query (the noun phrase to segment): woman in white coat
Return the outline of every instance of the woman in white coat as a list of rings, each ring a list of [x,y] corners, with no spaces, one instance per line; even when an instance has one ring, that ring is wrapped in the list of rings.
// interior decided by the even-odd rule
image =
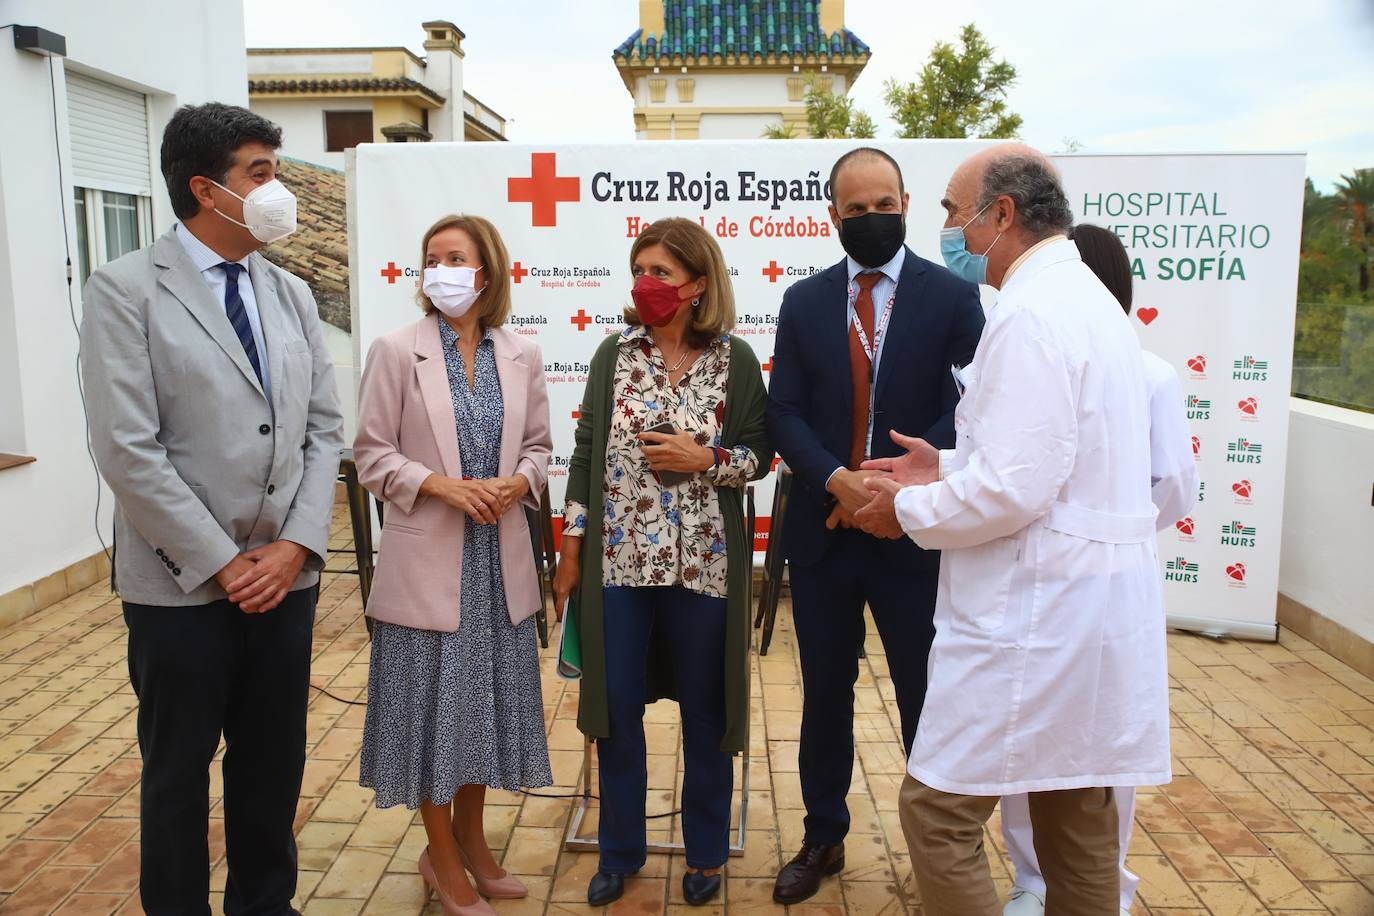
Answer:
[[[1151,498],[1157,509],[1156,530],[1163,530],[1173,525],[1191,509],[1198,491],[1198,476],[1184,407],[1183,394],[1175,370],[1167,361],[1148,351],[1142,350],[1150,408],[1150,450]],[[1014,870],[1014,885],[1003,916],[1038,916],[1043,913],[1047,886],[1034,849],[1028,794],[1003,796],[1001,807],[1003,835]],[[1130,315],[1133,297],[1131,267],[1125,247],[1117,235],[1104,227],[1078,224],[1069,234],[1085,263]],[[1125,866],[1134,821],[1135,787],[1116,787],[1114,794],[1118,811],[1121,871],[1121,910],[1128,915],[1140,879]]]

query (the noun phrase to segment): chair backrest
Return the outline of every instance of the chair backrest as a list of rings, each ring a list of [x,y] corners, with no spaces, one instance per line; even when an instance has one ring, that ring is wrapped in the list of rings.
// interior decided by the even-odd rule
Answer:
[[[541,492],[539,508],[525,507],[535,564],[541,579],[541,594],[546,585],[551,592],[552,582],[557,566],[557,555],[554,542],[552,514],[548,486]]]

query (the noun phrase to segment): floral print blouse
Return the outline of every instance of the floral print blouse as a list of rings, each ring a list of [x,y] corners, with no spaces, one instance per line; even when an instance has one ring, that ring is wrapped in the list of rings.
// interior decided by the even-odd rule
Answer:
[[[714,339],[674,387],[661,354],[644,326],[630,326],[621,335],[613,383],[613,396],[601,516],[605,554],[603,586],[681,586],[710,597],[727,596],[727,570],[724,522],[716,487],[746,485],[757,468],[757,456],[748,447],[722,448],[720,441],[731,345],[727,335]],[[715,450],[715,465],[674,486],[662,486],[650,470],[637,434],[665,422],[692,433],[697,443]],[[569,499],[565,508],[565,535],[580,536],[590,522],[586,506]]]

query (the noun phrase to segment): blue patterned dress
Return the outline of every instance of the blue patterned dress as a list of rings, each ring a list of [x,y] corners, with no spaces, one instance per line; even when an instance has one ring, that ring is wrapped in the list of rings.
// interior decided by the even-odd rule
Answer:
[[[509,790],[552,785],[545,730],[534,618],[512,627],[506,604],[497,526],[479,524],[467,517],[464,530],[459,630],[452,633],[415,629],[377,621],[374,626],[369,682],[369,697],[361,759],[361,784],[375,789],[377,807],[448,803],[461,785],[478,784]],[[490,330],[478,344],[473,388],[469,389],[457,334],[445,320],[438,321],[452,397],[463,472],[477,478],[497,477],[504,407]]]

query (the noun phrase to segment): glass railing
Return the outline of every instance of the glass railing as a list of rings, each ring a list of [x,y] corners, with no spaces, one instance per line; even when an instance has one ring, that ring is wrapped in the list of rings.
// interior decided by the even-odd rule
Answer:
[[[1293,396],[1366,412],[1374,412],[1374,302],[1352,303],[1301,302],[1297,303],[1292,390]]]

